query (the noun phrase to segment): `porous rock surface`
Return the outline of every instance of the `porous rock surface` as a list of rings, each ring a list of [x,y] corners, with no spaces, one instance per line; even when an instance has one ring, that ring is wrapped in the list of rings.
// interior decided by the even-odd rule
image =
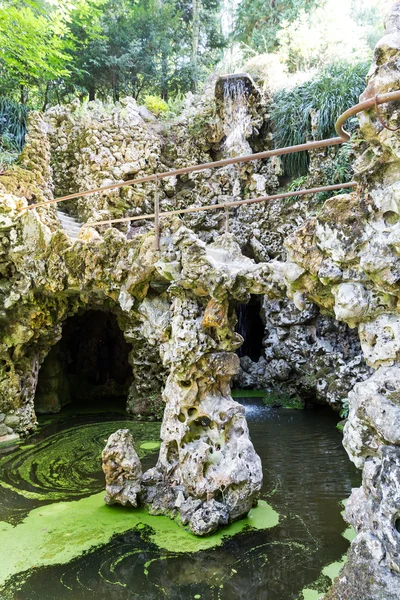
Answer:
[[[295,398],[309,399],[313,402],[327,403],[336,408],[342,407],[342,401],[355,384],[367,378],[372,373],[372,369],[366,365],[357,332],[351,329],[344,323],[337,322],[329,314],[322,314],[316,305],[312,303],[303,304],[298,308],[293,301],[286,298],[271,299],[265,296],[262,303],[261,316],[264,324],[263,353],[257,362],[251,360],[247,355],[240,358],[241,368],[234,381],[239,388],[262,389],[273,390],[278,403],[286,399]]]
[[[131,432],[127,429],[121,429],[111,434],[102,453],[102,468],[105,475],[106,487],[105,503],[110,504],[118,503],[124,506],[129,505],[135,508],[138,504],[138,496],[140,489],[142,474],[141,462],[134,448],[134,441]]]
[[[362,488],[354,490],[346,508],[345,517],[358,533],[352,544],[348,561],[328,595],[329,600],[389,600],[400,598],[400,482],[399,478],[400,426],[400,367],[399,266],[400,201],[399,190],[400,166],[400,145],[398,133],[382,126],[375,109],[360,114],[360,131],[356,145],[359,156],[354,166],[360,187],[354,192],[329,199],[316,217],[304,223],[286,242],[288,257],[286,277],[290,296],[305,302],[311,301],[335,315],[336,319],[358,329],[361,346],[368,365],[376,370],[369,379],[357,383],[348,397],[350,412],[344,431],[344,445],[351,459],[363,472]],[[376,94],[400,89],[400,4],[396,2],[387,22],[387,33],[377,44],[365,91],[360,100],[371,98]],[[380,106],[383,120],[392,130],[400,124],[398,102]]]
[[[151,514],[167,514],[173,517],[179,516],[182,523],[187,524],[195,535],[207,535],[219,526],[238,519],[247,514],[258,498],[262,481],[261,463],[250,440],[243,407],[232,400],[230,393],[230,380],[237,371],[239,360],[235,353],[242,340],[233,330],[236,314],[229,307],[229,296],[242,298],[250,291],[278,292],[280,281],[267,265],[258,265],[241,255],[239,248],[230,235],[208,246],[198,241],[203,251],[200,261],[192,261],[195,238],[192,233],[185,241],[188,252],[182,264],[183,270],[175,272],[174,290],[168,307],[169,317],[165,324],[169,331],[161,333],[159,339],[162,362],[170,371],[163,394],[165,405],[164,416],[161,428],[161,446],[157,465],[145,473],[141,479],[141,503],[147,506]],[[161,258],[157,266],[160,274],[170,271],[170,263]],[[206,289],[213,289],[213,297],[207,300]],[[154,328],[161,326],[162,318],[153,321]],[[119,502],[118,495],[112,498]]]
[[[102,236],[90,227],[81,233],[78,240],[71,240],[62,229],[43,224],[40,212],[18,210],[27,205],[26,200],[4,194],[1,210],[3,236],[9,240],[2,267],[9,275],[3,282],[1,365],[4,375],[0,383],[5,434],[26,432],[35,428],[34,398],[40,363],[62,335],[62,321],[79,310],[97,307],[114,313],[128,342],[138,336],[150,347],[159,352],[160,360],[169,374],[163,394],[165,405],[159,460],[155,468],[143,475],[143,502],[156,514],[180,515],[196,534],[207,534],[221,524],[235,520],[246,514],[257,499],[261,486],[262,474],[260,461],[249,438],[243,408],[231,399],[229,382],[239,366],[235,351],[243,341],[234,331],[235,313],[232,302],[246,301],[250,293],[282,294],[282,280],[267,263],[259,264],[243,256],[232,234],[226,234],[208,246],[176,218],[163,221],[160,251],[155,249],[154,232],[135,235],[130,239],[116,229],[108,229]],[[129,478],[129,486],[121,485],[127,473],[140,472],[133,453],[122,449],[125,440],[112,440],[105,454],[109,499],[134,505],[136,489]]]
[[[93,223],[108,218],[152,213],[156,187],[154,182],[97,194],[63,204],[63,209],[84,225],[75,239],[64,230],[52,205],[32,211],[21,211],[30,203],[57,195],[108,184],[227,156],[226,104],[212,100],[216,81],[202,98],[189,98],[181,116],[166,127],[128,97],[115,107],[93,103],[52,108],[44,115],[32,114],[21,165],[0,178],[0,440],[35,430],[36,420],[34,400],[41,364],[62,335],[63,322],[79,312],[96,309],[113,313],[132,350],[129,357],[134,379],[128,394],[128,410],[142,413],[150,397],[165,402],[158,464],[142,476],[138,499],[154,513],[177,516],[199,536],[246,514],[256,500],[261,486],[261,465],[249,438],[242,407],[231,399],[229,383],[240,366],[235,352],[243,340],[234,331],[237,305],[248,301],[251,294],[266,295],[271,302],[284,302],[285,285],[299,313],[290,324],[280,322],[281,316],[271,317],[270,336],[278,340],[266,345],[274,355],[274,384],[296,367],[283,352],[280,335],[293,338],[299,360],[313,361],[316,355],[325,355],[323,368],[342,368],[345,389],[368,374],[362,361],[350,366],[359,353],[356,343],[346,355],[340,333],[331,353],[322,349],[331,335],[324,323],[314,350],[304,343],[309,322],[300,313],[317,315],[310,306],[312,302],[322,308],[327,324],[335,318],[351,325],[359,324],[362,349],[371,348],[370,366],[389,365],[397,359],[396,326],[396,244],[388,240],[397,227],[393,201],[387,209],[388,190],[396,191],[396,145],[386,132],[376,139],[377,120],[364,123],[365,151],[357,167],[363,179],[363,165],[372,152],[373,175],[369,195],[360,199],[354,194],[330,200],[315,219],[316,206],[313,199],[294,203],[275,202],[239,208],[229,214],[229,224],[221,211],[207,211],[162,220],[160,250],[156,250],[152,223],[145,220],[110,228]],[[161,180],[159,190],[162,211],[273,193],[279,184],[280,160],[274,159],[233,168],[228,167]],[[252,90],[248,95],[249,114],[239,143],[254,150],[269,148],[268,101]],[[324,374],[313,385],[326,400],[338,397]],[[55,382],[51,382],[52,408],[58,411],[66,398]],[[380,160],[382,145],[389,159],[383,175]],[[122,489],[108,497],[125,501],[129,494]],[[388,339],[392,340],[384,356],[380,350]],[[281,243],[292,232],[285,251]],[[291,312],[283,303],[278,313]]]

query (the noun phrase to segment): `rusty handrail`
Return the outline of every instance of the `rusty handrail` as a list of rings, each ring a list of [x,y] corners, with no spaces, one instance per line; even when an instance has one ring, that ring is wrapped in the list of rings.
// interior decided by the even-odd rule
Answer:
[[[28,210],[43,206],[86,196],[91,194],[114,189],[131,185],[164,179],[173,176],[187,174],[198,171],[231,165],[231,164],[244,163],[269,158],[275,156],[285,155],[297,152],[341,144],[344,140],[339,137],[319,141],[309,142],[303,144],[246,155],[197,165],[193,165],[179,169],[154,174],[102,187],[71,194],[58,198],[23,207],[19,210]]]
[[[350,108],[341,115],[336,122],[335,129],[337,133],[343,141],[348,141],[351,135],[342,128],[347,119],[361,111],[368,110],[378,105],[398,100],[400,100],[400,90],[377,95]]]
[[[155,181],[173,176],[188,174],[193,172],[241,163],[245,163],[257,160],[261,160],[275,156],[280,156],[313,149],[317,149],[330,146],[338,145],[350,139],[349,133],[344,130],[343,126],[347,119],[352,116],[363,110],[367,110],[378,104],[386,103],[391,101],[400,100],[400,90],[373,97],[352,107],[343,113],[338,119],[335,125],[335,129],[339,137],[306,143],[257,153],[233,158],[224,159],[217,161],[184,167],[180,169],[158,173],[102,187],[75,193],[54,199],[22,207],[18,210],[23,211],[74,199],[101,192],[146,182]],[[319,191],[329,191],[330,187],[326,186],[325,188],[318,188]],[[268,198],[283,197],[289,197],[285,195],[271,196]],[[304,193],[314,193],[309,190],[305,190]],[[122,222],[119,220],[114,220],[111,222]],[[127,218],[127,220],[132,220],[132,218]],[[298,191],[297,195],[301,195]]]
[[[355,187],[358,185],[355,181],[345,183],[307,189],[260,197],[254,199],[226,202],[222,204],[208,205],[158,213],[146,214],[101,221],[94,221],[83,224],[82,227],[91,227],[99,225],[104,225],[150,219],[154,219],[156,216],[161,217],[188,213],[227,208],[248,204],[260,203],[266,201],[311,194],[327,191],[331,191]]]

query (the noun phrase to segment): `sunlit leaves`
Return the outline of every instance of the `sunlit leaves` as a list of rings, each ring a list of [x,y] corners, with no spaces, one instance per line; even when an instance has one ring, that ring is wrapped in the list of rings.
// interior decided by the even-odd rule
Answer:
[[[13,5],[3,6],[0,10],[0,61],[18,80],[20,84],[28,84],[36,79],[48,79],[68,75],[68,57],[63,48],[63,37],[66,31],[65,26],[57,11],[46,14],[42,3],[34,6],[32,1],[29,5],[23,5],[17,6]]]

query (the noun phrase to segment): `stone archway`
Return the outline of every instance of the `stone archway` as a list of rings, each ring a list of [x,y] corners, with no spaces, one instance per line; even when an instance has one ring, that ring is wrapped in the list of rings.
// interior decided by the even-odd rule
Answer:
[[[133,378],[132,368],[129,363],[129,354],[133,349],[126,341],[113,313],[100,310],[89,310],[68,318],[63,324],[62,337],[46,356],[40,369],[34,403],[36,414],[58,412],[67,404],[73,403],[77,407],[107,400],[110,405],[125,405]]]

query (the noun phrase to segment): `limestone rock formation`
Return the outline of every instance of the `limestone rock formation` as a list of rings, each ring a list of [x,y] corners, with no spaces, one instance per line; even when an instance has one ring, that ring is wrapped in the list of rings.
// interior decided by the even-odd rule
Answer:
[[[17,170],[0,177],[0,436],[26,435],[36,427],[35,397],[41,365],[62,336],[67,318],[93,309],[113,314],[131,350],[128,357],[134,379],[128,393],[128,410],[142,414],[150,404],[165,403],[159,459],[155,467],[141,476],[130,438],[119,433],[111,442],[106,457],[109,498],[134,504],[139,500],[153,513],[178,517],[198,535],[206,535],[221,525],[244,516],[258,498],[263,471],[250,439],[242,407],[231,399],[230,382],[240,366],[235,353],[243,339],[234,331],[237,305],[248,302],[251,294],[266,295],[270,303],[278,303],[281,316],[271,317],[270,336],[292,335],[301,360],[313,361],[326,342],[317,343],[315,351],[303,344],[309,324],[303,313],[310,300],[351,326],[360,322],[362,347],[371,349],[371,366],[397,360],[396,325],[396,214],[385,206],[387,189],[395,190],[396,159],[387,168],[385,185],[370,186],[378,209],[372,211],[372,200],[354,195],[331,200],[313,221],[307,220],[316,210],[312,200],[288,206],[278,201],[239,209],[226,217],[217,210],[161,220],[160,250],[154,248],[153,222],[144,220],[112,228],[87,223],[120,216],[144,216],[154,210],[155,182],[86,197],[62,206],[84,225],[74,239],[63,230],[53,206],[27,211],[28,203],[68,192],[95,187],[226,156],[229,151],[225,143],[231,132],[226,129],[225,102],[214,102],[215,80],[202,99],[189,97],[182,115],[167,129],[129,98],[114,106],[72,104],[31,116],[28,142]],[[272,192],[278,187],[281,170],[279,159],[233,168],[225,168],[162,180],[159,190],[162,211],[227,201]],[[267,100],[254,89],[248,93],[246,128],[239,128],[240,146],[257,150],[271,145]],[[55,377],[49,377],[40,391],[55,411],[61,408],[64,396]],[[269,359],[281,378],[291,365],[288,356],[280,356],[279,342],[273,342]],[[282,323],[286,285],[300,313],[288,324]],[[324,368],[348,368],[342,347],[334,358],[324,357]],[[366,372],[364,364],[349,373],[348,382],[362,379]],[[321,398],[334,395],[323,376],[319,387]],[[288,264],[281,241],[291,233]],[[380,349],[390,335],[393,342],[384,356]],[[385,151],[395,146],[385,132]],[[371,135],[366,144],[376,143]],[[378,246],[381,258],[374,258]]]
[[[54,107],[42,115],[31,113],[27,141],[21,161],[24,168],[0,177],[1,189],[17,196],[40,200],[82,189],[94,187],[214,159],[228,153],[225,142],[230,133],[241,136],[240,143],[249,145],[253,151],[265,149],[271,144],[271,133],[268,120],[268,100],[251,83],[246,89],[248,128],[238,131],[227,129],[226,111],[230,104],[222,94],[215,94],[218,83],[214,78],[206,89],[204,95],[188,97],[183,112],[170,127],[152,117],[130,97],[113,106],[94,102],[81,106],[76,102],[64,107]],[[275,192],[281,172],[279,158],[238,167],[218,169],[162,180],[159,191],[162,211],[227,201],[237,198]],[[229,214],[229,228],[245,255],[259,262],[285,258],[284,239],[316,211],[318,204],[311,198],[289,203],[278,201],[241,207]],[[147,343],[145,319],[139,312],[133,320],[133,296],[123,287],[119,292],[118,317],[126,339],[135,348],[130,357],[134,379],[128,395],[128,410],[135,415],[160,413],[161,391],[167,376],[155,344]],[[322,401],[338,402],[339,396],[347,392],[352,382],[361,380],[367,371],[356,350],[347,353],[338,347],[338,361],[329,359],[320,369],[321,344],[305,346],[302,341],[308,334],[307,325],[295,328],[301,339],[296,345],[296,354],[303,363],[314,362],[320,374],[317,384],[311,387]],[[152,212],[155,189],[154,181],[143,185],[122,188],[103,194],[96,194],[59,205],[82,222]],[[182,216],[182,220],[204,241],[209,243],[217,239],[225,229],[225,217],[221,211],[207,211]],[[34,248],[37,234],[47,238],[59,230],[60,241],[66,239],[61,233],[56,211],[49,207],[35,212],[49,229],[32,231],[37,225],[32,217],[22,234],[20,247]],[[140,221],[119,226],[128,239],[151,231],[151,221]],[[106,227],[82,228],[79,234],[80,244],[102,239]],[[340,367],[342,384],[336,392],[323,373],[325,369]],[[263,385],[265,377],[259,368],[251,367],[256,385]],[[340,331],[338,345],[353,346],[352,338]],[[299,370],[292,360],[289,386],[299,376]],[[269,382],[279,389],[280,380],[268,374]],[[3,253],[6,257],[10,246],[5,232]],[[62,402],[54,403],[54,410],[60,410]],[[144,293],[148,283],[144,282],[139,295]],[[52,269],[45,276],[50,280],[53,276]],[[113,229],[113,240],[117,239],[117,229]],[[52,290],[57,290],[58,283],[52,282]],[[242,371],[243,380],[250,378]]]
[[[102,236],[90,227],[76,240],[42,222],[39,212],[19,211],[27,202],[11,196],[4,196],[1,211],[4,236],[9,241],[2,265],[9,275],[3,284],[1,359],[1,405],[4,412],[4,425],[21,434],[35,427],[34,397],[41,362],[62,335],[62,323],[70,315],[97,307],[114,313],[128,343],[138,335],[156,352],[169,374],[163,397],[166,405],[161,433],[162,444],[156,468],[143,476],[143,501],[154,512],[177,516],[180,506],[193,531],[199,534],[207,534],[220,524],[237,519],[246,514],[257,499],[261,486],[262,474],[260,461],[249,439],[243,408],[231,399],[229,382],[239,366],[235,351],[243,340],[234,332],[235,314],[232,302],[245,301],[250,293],[278,295],[283,291],[281,277],[267,264],[258,264],[242,255],[232,235],[227,234],[208,246],[176,218],[163,221],[160,252],[154,249],[154,233],[144,234],[128,239],[123,233],[110,229]],[[105,455],[108,499],[135,504],[139,467],[125,432],[110,440]]]
[[[348,562],[327,598],[353,600],[400,599],[399,555],[400,545],[400,489],[399,485],[400,409],[398,398],[400,382],[399,369],[399,264],[399,230],[400,210],[398,188],[400,169],[400,149],[398,132],[390,131],[400,124],[397,103],[389,103],[380,107],[385,127],[373,109],[360,114],[360,138],[357,143],[359,157],[354,167],[360,186],[356,192],[328,199],[318,216],[304,223],[287,241],[289,260],[285,267],[290,296],[313,302],[353,328],[357,327],[366,363],[377,371],[367,380],[357,383],[348,398],[350,411],[344,434],[344,445],[350,457],[363,472],[363,488],[354,490],[346,508],[345,518],[356,528],[357,535],[352,544]],[[382,92],[400,89],[399,53],[400,45],[399,3],[395,4],[387,23],[387,33],[376,46],[373,64],[369,72],[367,88],[361,99],[370,98]]]
[[[129,505],[135,508],[138,504],[138,496],[141,486],[142,470],[140,460],[134,448],[134,442],[133,437],[128,429],[121,429],[112,434],[108,439],[107,444],[102,453],[102,466],[106,482],[106,491],[105,502],[108,504],[120,503],[124,506]]]
[[[257,362],[253,361],[247,356],[240,357],[241,368],[235,382],[239,388],[263,389],[272,390],[276,398],[301,398],[309,399],[313,402],[328,403],[338,410],[342,409],[342,401],[353,388],[355,384],[367,378],[373,371],[365,363],[357,331],[351,331],[346,324],[338,322],[327,314],[322,314],[315,304],[308,303],[297,308],[293,301],[286,298],[280,299],[263,298],[261,313],[264,324],[263,353]]]

